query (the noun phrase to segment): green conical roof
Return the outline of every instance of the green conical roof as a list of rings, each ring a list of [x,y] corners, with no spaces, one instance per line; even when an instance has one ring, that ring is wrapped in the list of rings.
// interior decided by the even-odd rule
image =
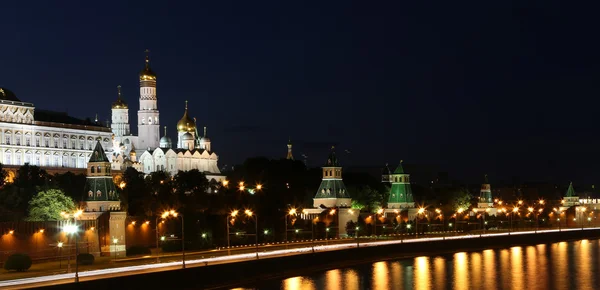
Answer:
[[[323,179],[317,192],[314,198],[351,198],[342,180],[336,179]]]
[[[388,203],[413,203],[414,201],[411,187],[409,183],[393,183],[390,192],[388,200]]]
[[[404,174],[404,170],[402,165],[403,161],[401,160],[397,168],[395,169],[394,174]]]
[[[573,197],[577,196],[575,192],[571,181],[570,184],[566,193],[566,197]]]
[[[91,156],[89,162],[109,162],[109,161],[99,141],[97,141],[94,151],[93,151]]]

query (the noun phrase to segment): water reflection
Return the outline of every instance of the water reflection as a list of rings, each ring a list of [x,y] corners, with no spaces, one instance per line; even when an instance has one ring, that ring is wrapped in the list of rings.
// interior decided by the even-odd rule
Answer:
[[[600,240],[581,240],[583,241],[564,242],[531,246],[458,253],[440,256],[422,257],[392,261],[384,261],[347,268],[331,270],[307,276],[292,277],[281,281],[269,281],[259,285],[257,289],[283,289],[287,290],[308,289],[347,289],[351,290],[366,289],[600,289],[600,281],[594,277],[600,266]]]

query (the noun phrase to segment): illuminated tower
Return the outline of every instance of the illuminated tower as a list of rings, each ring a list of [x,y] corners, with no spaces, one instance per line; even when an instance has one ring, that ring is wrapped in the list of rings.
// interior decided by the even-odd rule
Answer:
[[[138,113],[138,142],[137,147],[143,150],[147,148],[155,148],[159,147],[159,112],[157,107],[156,84],[156,75],[150,68],[148,50],[146,50],[145,68],[140,73],[140,107]]]
[[[410,182],[410,175],[405,173],[402,164],[403,161],[400,161],[400,163],[393,173],[389,175],[389,180],[392,184],[388,200],[388,208],[396,209],[405,208],[414,208],[414,201],[411,187]]]
[[[118,92],[118,99],[112,105],[112,120],[111,127],[113,134],[117,137],[127,136],[130,135],[130,127],[128,119],[128,106],[126,102],[122,98],[121,90],[121,86],[119,85],[117,86]]]
[[[292,145],[290,137],[288,140],[287,149],[288,147],[287,155],[286,159],[290,160],[294,160],[294,158],[292,154]]]
[[[489,208],[493,207],[493,202],[492,197],[491,186],[488,180],[488,178],[487,173],[484,177],[484,182],[481,186],[480,195],[478,203],[478,208]]]
[[[313,204],[315,208],[322,207],[330,208],[337,207],[351,207],[351,199],[342,179],[342,169],[335,154],[334,147],[332,147],[331,151],[326,164],[322,167],[323,173],[321,184],[313,200]]]

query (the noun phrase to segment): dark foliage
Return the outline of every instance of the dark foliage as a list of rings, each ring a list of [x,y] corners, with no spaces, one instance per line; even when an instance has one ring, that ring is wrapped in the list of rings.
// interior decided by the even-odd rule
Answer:
[[[150,255],[151,253],[151,252],[150,248],[143,246],[135,245],[137,246],[132,246],[126,249],[126,254],[127,256],[146,255]]]
[[[77,256],[77,260],[80,265],[91,265],[94,263],[95,259],[94,255],[87,253],[82,253]]]
[[[24,254],[17,253],[10,256],[9,256],[4,265],[4,269],[9,271],[12,270],[21,272],[27,270],[31,267],[32,263],[31,259],[28,255]]]

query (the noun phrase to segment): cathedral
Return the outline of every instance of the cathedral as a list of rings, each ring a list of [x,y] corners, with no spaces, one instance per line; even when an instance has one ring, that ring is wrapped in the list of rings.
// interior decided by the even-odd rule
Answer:
[[[211,141],[207,135],[207,128],[203,127],[202,136],[198,133],[196,119],[191,117],[188,109],[188,105],[186,100],[183,116],[176,125],[177,139],[174,143],[167,135],[167,126],[163,126],[164,136],[160,138],[160,122],[157,98],[157,75],[151,70],[149,56],[146,54],[145,67],[139,74],[140,90],[139,106],[137,123],[138,131],[138,136],[130,134],[129,111],[128,105],[122,97],[120,85],[117,92],[117,99],[112,105],[111,128],[114,136],[112,144],[113,149],[111,166],[113,170],[124,170],[129,166],[147,174],[156,171],[165,171],[173,175],[180,171],[185,171],[196,169],[205,173],[209,181],[220,182],[226,178],[221,174],[217,164],[218,157],[211,147]]]

